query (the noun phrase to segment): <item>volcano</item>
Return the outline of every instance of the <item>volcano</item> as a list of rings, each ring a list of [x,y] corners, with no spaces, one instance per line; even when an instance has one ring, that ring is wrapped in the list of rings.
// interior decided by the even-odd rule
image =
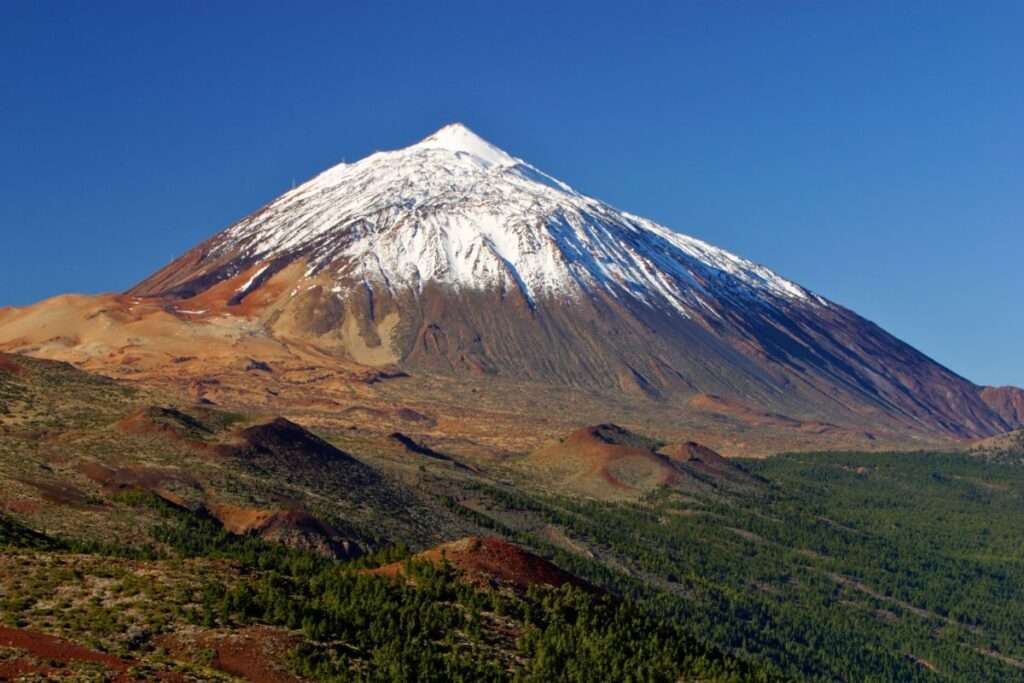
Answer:
[[[405,372],[502,377],[648,400],[742,405],[742,411],[825,424],[876,426],[962,438],[993,435],[1021,425],[1022,414],[1005,407],[1021,400],[1021,389],[985,391],[857,314],[753,262],[587,196],[486,141],[461,124],[451,124],[407,148],[376,153],[356,162],[334,166],[205,241],[124,293],[128,300],[154,302],[196,324],[228,316],[247,320],[248,332],[288,344],[305,344],[322,353],[366,366],[396,366]]]

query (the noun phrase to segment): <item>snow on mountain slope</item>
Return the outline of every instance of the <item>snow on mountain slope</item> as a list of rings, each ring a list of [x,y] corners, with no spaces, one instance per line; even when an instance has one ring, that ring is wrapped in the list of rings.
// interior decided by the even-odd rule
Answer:
[[[444,127],[414,146],[418,149],[438,149],[460,154],[467,154],[487,164],[505,166],[514,166],[522,162],[482,139],[462,124],[455,123]]]
[[[429,281],[460,288],[482,289],[518,287],[531,303],[546,298],[575,298],[599,288],[630,295],[651,305],[667,303],[685,315],[717,294],[708,288],[726,287],[739,295],[809,300],[811,293],[766,268],[573,191],[570,187],[490,144],[460,124],[453,124],[403,150],[376,153],[358,162],[335,166],[228,229],[211,245],[210,259],[229,254],[250,263],[303,254],[308,259],[310,276],[325,271],[337,275],[339,295],[360,282],[378,288],[420,290]]]
[[[369,365],[399,364],[416,371],[497,374],[550,385],[568,385],[648,399],[710,394],[766,410],[869,429],[882,422],[900,429],[982,436],[1007,429],[1011,419],[984,402],[977,387],[861,317],[752,262],[589,197],[489,143],[456,123],[405,149],[375,153],[355,163],[337,165],[292,190],[183,255],[129,291],[130,296],[160,298],[172,309],[255,318],[270,337],[315,344],[317,349]]]

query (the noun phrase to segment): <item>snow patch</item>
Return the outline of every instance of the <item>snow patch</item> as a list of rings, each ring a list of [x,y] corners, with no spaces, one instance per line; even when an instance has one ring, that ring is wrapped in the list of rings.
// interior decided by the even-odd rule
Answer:
[[[244,295],[248,292],[250,288],[267,269],[270,265],[268,264],[259,268],[236,292],[236,294]]]
[[[651,306],[670,306],[683,316],[717,314],[715,303],[724,300],[800,301],[812,305],[829,305],[823,299],[768,269],[709,244],[578,193],[568,185],[493,146],[461,124],[451,124],[406,149],[376,153],[355,163],[337,165],[285,194],[260,211],[230,227],[217,238],[211,253],[242,253],[246,259],[265,260],[303,255],[307,260],[307,277],[325,272],[335,277],[332,293],[343,295],[357,285],[419,291],[430,281],[457,288],[519,290],[532,304],[544,298],[574,299],[602,290],[616,297],[627,296]],[[263,265],[238,292],[244,295],[266,269]]]

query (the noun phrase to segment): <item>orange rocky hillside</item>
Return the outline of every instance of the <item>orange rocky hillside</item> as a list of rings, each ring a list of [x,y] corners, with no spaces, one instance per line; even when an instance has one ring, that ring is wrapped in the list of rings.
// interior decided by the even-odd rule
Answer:
[[[540,475],[539,480],[558,490],[601,500],[636,500],[661,487],[670,487],[692,493],[709,493],[717,486],[725,484],[746,484],[755,481],[734,464],[711,449],[694,442],[666,447],[656,441],[613,424],[603,424],[582,428],[531,453],[522,464]]]

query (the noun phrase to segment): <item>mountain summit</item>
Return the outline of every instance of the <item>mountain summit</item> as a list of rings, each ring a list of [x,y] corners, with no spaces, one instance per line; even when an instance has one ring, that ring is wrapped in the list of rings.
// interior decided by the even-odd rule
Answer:
[[[456,153],[465,153],[490,164],[511,166],[521,162],[483,139],[460,122],[447,125],[412,147],[423,149],[438,149]]]
[[[377,153],[353,164],[339,164],[289,192],[204,245],[202,263],[146,281],[132,293],[186,296],[257,262],[285,263],[304,258],[307,276],[329,274],[337,294],[348,294],[356,287],[390,294],[419,293],[430,283],[480,291],[513,292],[534,306],[548,300],[567,301],[599,293],[671,309],[684,318],[714,313],[720,296],[802,300],[824,306],[828,303],[765,268],[578,193],[564,183],[487,142],[461,124],[451,124],[404,150]]]
[[[226,316],[246,320],[254,332],[285,345],[298,344],[369,366],[397,365],[412,373],[483,374],[553,386],[566,386],[629,400],[662,400],[691,412],[711,406],[756,420],[807,420],[870,429],[877,426],[961,437],[995,434],[1015,426],[1020,417],[987,400],[980,389],[864,319],[757,264],[587,196],[486,141],[461,124],[451,124],[403,150],[377,152],[357,162],[332,167],[204,242],[128,291],[131,301],[151,301],[196,323]]]

